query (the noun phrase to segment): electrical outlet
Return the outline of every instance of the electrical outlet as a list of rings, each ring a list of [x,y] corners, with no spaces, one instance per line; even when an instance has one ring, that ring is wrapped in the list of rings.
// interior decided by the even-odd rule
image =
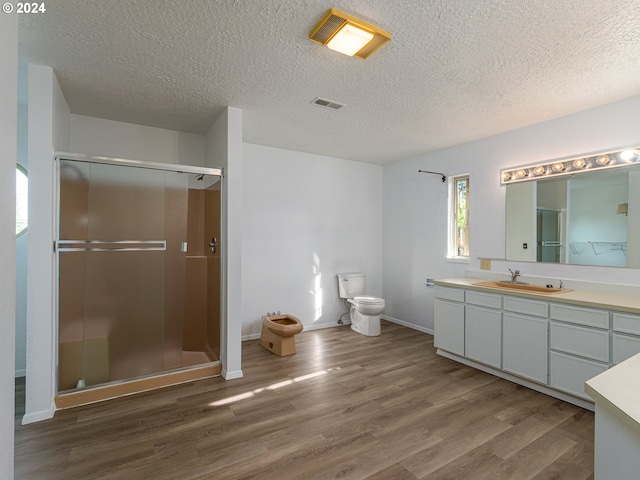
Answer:
[[[480,269],[483,270],[491,270],[491,260],[489,259],[480,259]]]

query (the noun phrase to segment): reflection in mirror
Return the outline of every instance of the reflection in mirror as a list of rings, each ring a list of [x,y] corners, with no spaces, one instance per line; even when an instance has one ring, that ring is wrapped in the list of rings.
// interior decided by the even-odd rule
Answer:
[[[640,170],[630,167],[616,169],[519,183],[507,185],[506,200],[506,260],[626,267],[640,267]]]

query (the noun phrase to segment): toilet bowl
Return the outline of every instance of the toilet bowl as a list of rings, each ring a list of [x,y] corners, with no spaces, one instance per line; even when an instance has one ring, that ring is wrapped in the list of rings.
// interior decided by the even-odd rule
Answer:
[[[385,300],[378,297],[366,296],[352,298],[347,300],[351,305],[350,317],[351,319],[351,329],[366,336],[377,336],[381,334],[380,315],[384,309],[385,305]]]
[[[262,327],[260,341],[260,345],[271,352],[281,356],[291,355],[296,353],[295,340],[295,335],[303,330],[303,325],[301,321],[293,315],[282,314],[276,315],[268,315],[262,316]]]
[[[348,273],[338,274],[339,296],[347,301],[350,305],[350,311],[351,329],[366,336],[376,336],[381,334],[380,317],[385,307],[385,303],[384,299],[377,297],[364,295],[364,274],[358,272],[354,273]]]

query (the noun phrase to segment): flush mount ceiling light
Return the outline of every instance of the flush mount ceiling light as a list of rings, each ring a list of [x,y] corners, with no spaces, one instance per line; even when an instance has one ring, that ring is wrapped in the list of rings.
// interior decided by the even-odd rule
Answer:
[[[532,165],[516,167],[501,170],[501,184],[504,185],[518,182],[552,177],[564,175],[569,175],[634,165],[640,166],[640,148],[635,147],[628,149],[602,152],[548,161]]]
[[[309,35],[310,40],[325,45],[331,49],[350,56],[354,56],[363,59],[367,58],[391,39],[391,35],[383,30],[364,21],[334,9],[330,9],[325,16]]]

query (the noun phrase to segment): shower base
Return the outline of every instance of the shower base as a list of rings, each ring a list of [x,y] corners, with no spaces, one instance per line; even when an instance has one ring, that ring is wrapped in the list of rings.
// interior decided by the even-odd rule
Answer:
[[[161,374],[149,377],[126,381],[62,394],[54,398],[57,409],[64,409],[134,394],[165,387],[220,375],[222,368],[221,363],[217,361],[201,366]]]

